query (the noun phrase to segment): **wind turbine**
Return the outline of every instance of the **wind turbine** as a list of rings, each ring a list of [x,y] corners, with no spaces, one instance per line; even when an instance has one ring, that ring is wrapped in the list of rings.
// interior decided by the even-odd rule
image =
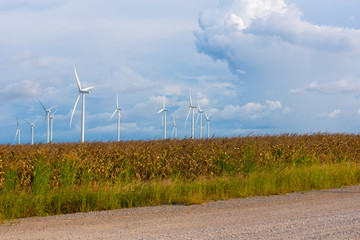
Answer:
[[[200,104],[198,102],[198,116],[196,122],[196,126],[199,119],[200,116],[200,139],[202,139],[202,115],[204,111],[200,108]]]
[[[173,128],[171,136],[173,136],[173,133],[174,135],[175,133],[174,138],[177,138],[177,128],[178,126],[176,124],[175,117],[173,123]]]
[[[45,116],[45,120],[47,124],[47,143],[49,143],[49,130],[50,120],[49,113],[51,112],[51,108],[52,109],[56,106],[51,107],[50,109],[46,109],[44,105],[40,102],[40,100],[37,101],[40,103],[44,110],[46,115]]]
[[[15,141],[18,135],[18,140],[17,144],[20,144],[20,133],[21,127],[20,129],[18,118],[17,119],[17,129],[16,134],[14,139]]]
[[[116,106],[115,110],[111,116],[110,120],[111,122],[111,120],[115,114],[117,112],[118,112],[118,116],[117,131],[117,141],[120,141],[120,116],[121,116],[120,114],[121,108],[118,107],[118,94],[117,92],[116,99]]]
[[[166,139],[166,112],[168,111],[165,107],[165,102],[166,98],[164,95],[163,103],[163,107],[162,109],[158,111],[158,113],[162,113],[162,123],[164,127],[164,139]]]
[[[24,119],[24,121],[30,125],[31,129],[31,145],[35,144],[34,143],[34,128],[35,124],[38,120],[39,119],[36,120],[32,123],[29,122]]]
[[[205,113],[206,118],[206,122],[204,130],[207,128],[207,137],[210,138],[210,115],[207,115],[207,113]]]
[[[186,118],[185,125],[186,128],[186,125],[190,112],[192,112],[192,119],[191,134],[191,139],[194,139],[194,109],[198,107],[192,105],[191,90],[190,88],[189,93],[189,110]]]
[[[77,82],[79,94],[76,101],[71,115],[70,124],[70,129],[71,127],[72,121],[74,113],[75,110],[80,97],[81,95],[82,97],[82,107],[81,124],[81,142],[84,142],[84,135],[85,117],[85,94],[91,93],[90,92],[90,90],[96,87],[81,88],[81,84],[78,77],[75,65],[74,63],[74,70]]]
[[[53,140],[53,122],[54,116],[57,110],[55,110],[53,114],[49,117],[50,119],[50,141],[52,144]]]

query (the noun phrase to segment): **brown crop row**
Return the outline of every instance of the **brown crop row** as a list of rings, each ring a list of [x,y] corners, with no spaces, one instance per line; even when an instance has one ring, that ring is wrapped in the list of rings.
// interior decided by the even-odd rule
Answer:
[[[162,140],[115,142],[69,143],[59,144],[17,145],[0,145],[0,189],[7,171],[16,171],[17,182],[22,186],[30,185],[35,173],[35,164],[47,165],[51,170],[52,186],[57,186],[66,167],[75,170],[76,181],[80,181],[85,174],[93,181],[113,181],[117,180],[132,181],[162,180],[176,178],[187,180],[210,176],[221,176],[225,174],[246,174],[252,171],[272,167],[285,167],[289,165],[310,164],[314,162],[321,163],[330,163],[344,161],[360,162],[360,135],[318,133],[309,135],[300,135],[290,134],[275,136],[258,136],[227,138],[217,138],[202,140]]]

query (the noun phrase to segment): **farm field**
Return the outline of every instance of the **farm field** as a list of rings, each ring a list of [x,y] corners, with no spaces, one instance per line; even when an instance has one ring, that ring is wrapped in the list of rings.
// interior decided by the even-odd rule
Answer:
[[[298,191],[307,191],[315,189],[323,189],[360,184],[360,135],[316,133],[318,134],[300,135],[290,134],[275,136],[254,136],[230,138],[218,138],[199,140],[153,140],[145,141],[76,143],[24,145],[0,145],[0,218],[4,220],[34,216],[56,215],[60,214],[168,204],[195,204],[215,200],[247,197],[257,195],[272,195]]]

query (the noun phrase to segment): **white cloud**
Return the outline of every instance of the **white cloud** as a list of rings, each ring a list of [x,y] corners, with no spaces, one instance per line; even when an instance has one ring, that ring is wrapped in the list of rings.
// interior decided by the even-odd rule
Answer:
[[[3,89],[0,89],[0,100],[4,101],[8,101],[18,99],[27,98],[29,99],[38,97],[41,93],[41,89],[40,84],[37,83],[31,80],[26,79],[20,82],[16,82],[8,85]]]
[[[342,112],[341,111],[340,109],[335,109],[335,110],[331,112],[328,116],[331,118],[335,118],[339,116],[338,115]]]
[[[289,92],[295,94],[305,92],[312,92],[324,94],[329,94],[346,93],[350,93],[359,92],[360,90],[360,84],[352,84],[349,80],[343,79],[342,80],[334,82],[328,83],[322,84],[324,85],[319,85],[317,81],[313,82],[306,86],[302,88],[294,89],[289,90]]]
[[[278,109],[282,107],[282,105],[280,101],[274,101],[266,100],[267,105],[268,103],[269,110],[274,110]]]
[[[299,52],[307,56],[309,51],[317,52],[321,51],[338,52],[344,52],[359,55],[360,45],[360,31],[355,29],[347,29],[338,27],[322,26],[316,25],[305,21],[301,19],[302,13],[293,5],[288,5],[282,0],[224,0],[219,3],[218,8],[202,12],[199,18],[199,25],[201,29],[195,32],[197,49],[200,53],[204,53],[217,60],[224,60],[228,62],[230,70],[235,74],[240,75],[245,72],[248,73],[252,65],[264,61],[281,56],[282,61],[288,61],[288,57]]]
[[[270,115],[275,113],[278,114],[285,114],[290,111],[289,107],[285,107],[284,109],[280,101],[276,101],[266,100],[264,104],[253,102],[249,102],[244,105],[240,106],[241,105],[234,105],[230,104],[225,106],[224,109],[220,112],[220,116],[224,119],[257,119],[269,116]],[[281,112],[277,111],[275,110],[282,110]]]

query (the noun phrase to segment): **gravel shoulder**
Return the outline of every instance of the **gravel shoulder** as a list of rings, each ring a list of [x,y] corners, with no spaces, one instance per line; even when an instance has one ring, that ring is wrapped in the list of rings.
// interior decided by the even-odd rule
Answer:
[[[256,197],[212,202],[200,205],[185,206],[181,205],[163,206],[136,208],[107,211],[71,214],[55,216],[27,218],[5,223],[0,226],[0,239],[136,239],[360,239],[360,186],[353,186],[346,188],[325,190],[264,197]]]

